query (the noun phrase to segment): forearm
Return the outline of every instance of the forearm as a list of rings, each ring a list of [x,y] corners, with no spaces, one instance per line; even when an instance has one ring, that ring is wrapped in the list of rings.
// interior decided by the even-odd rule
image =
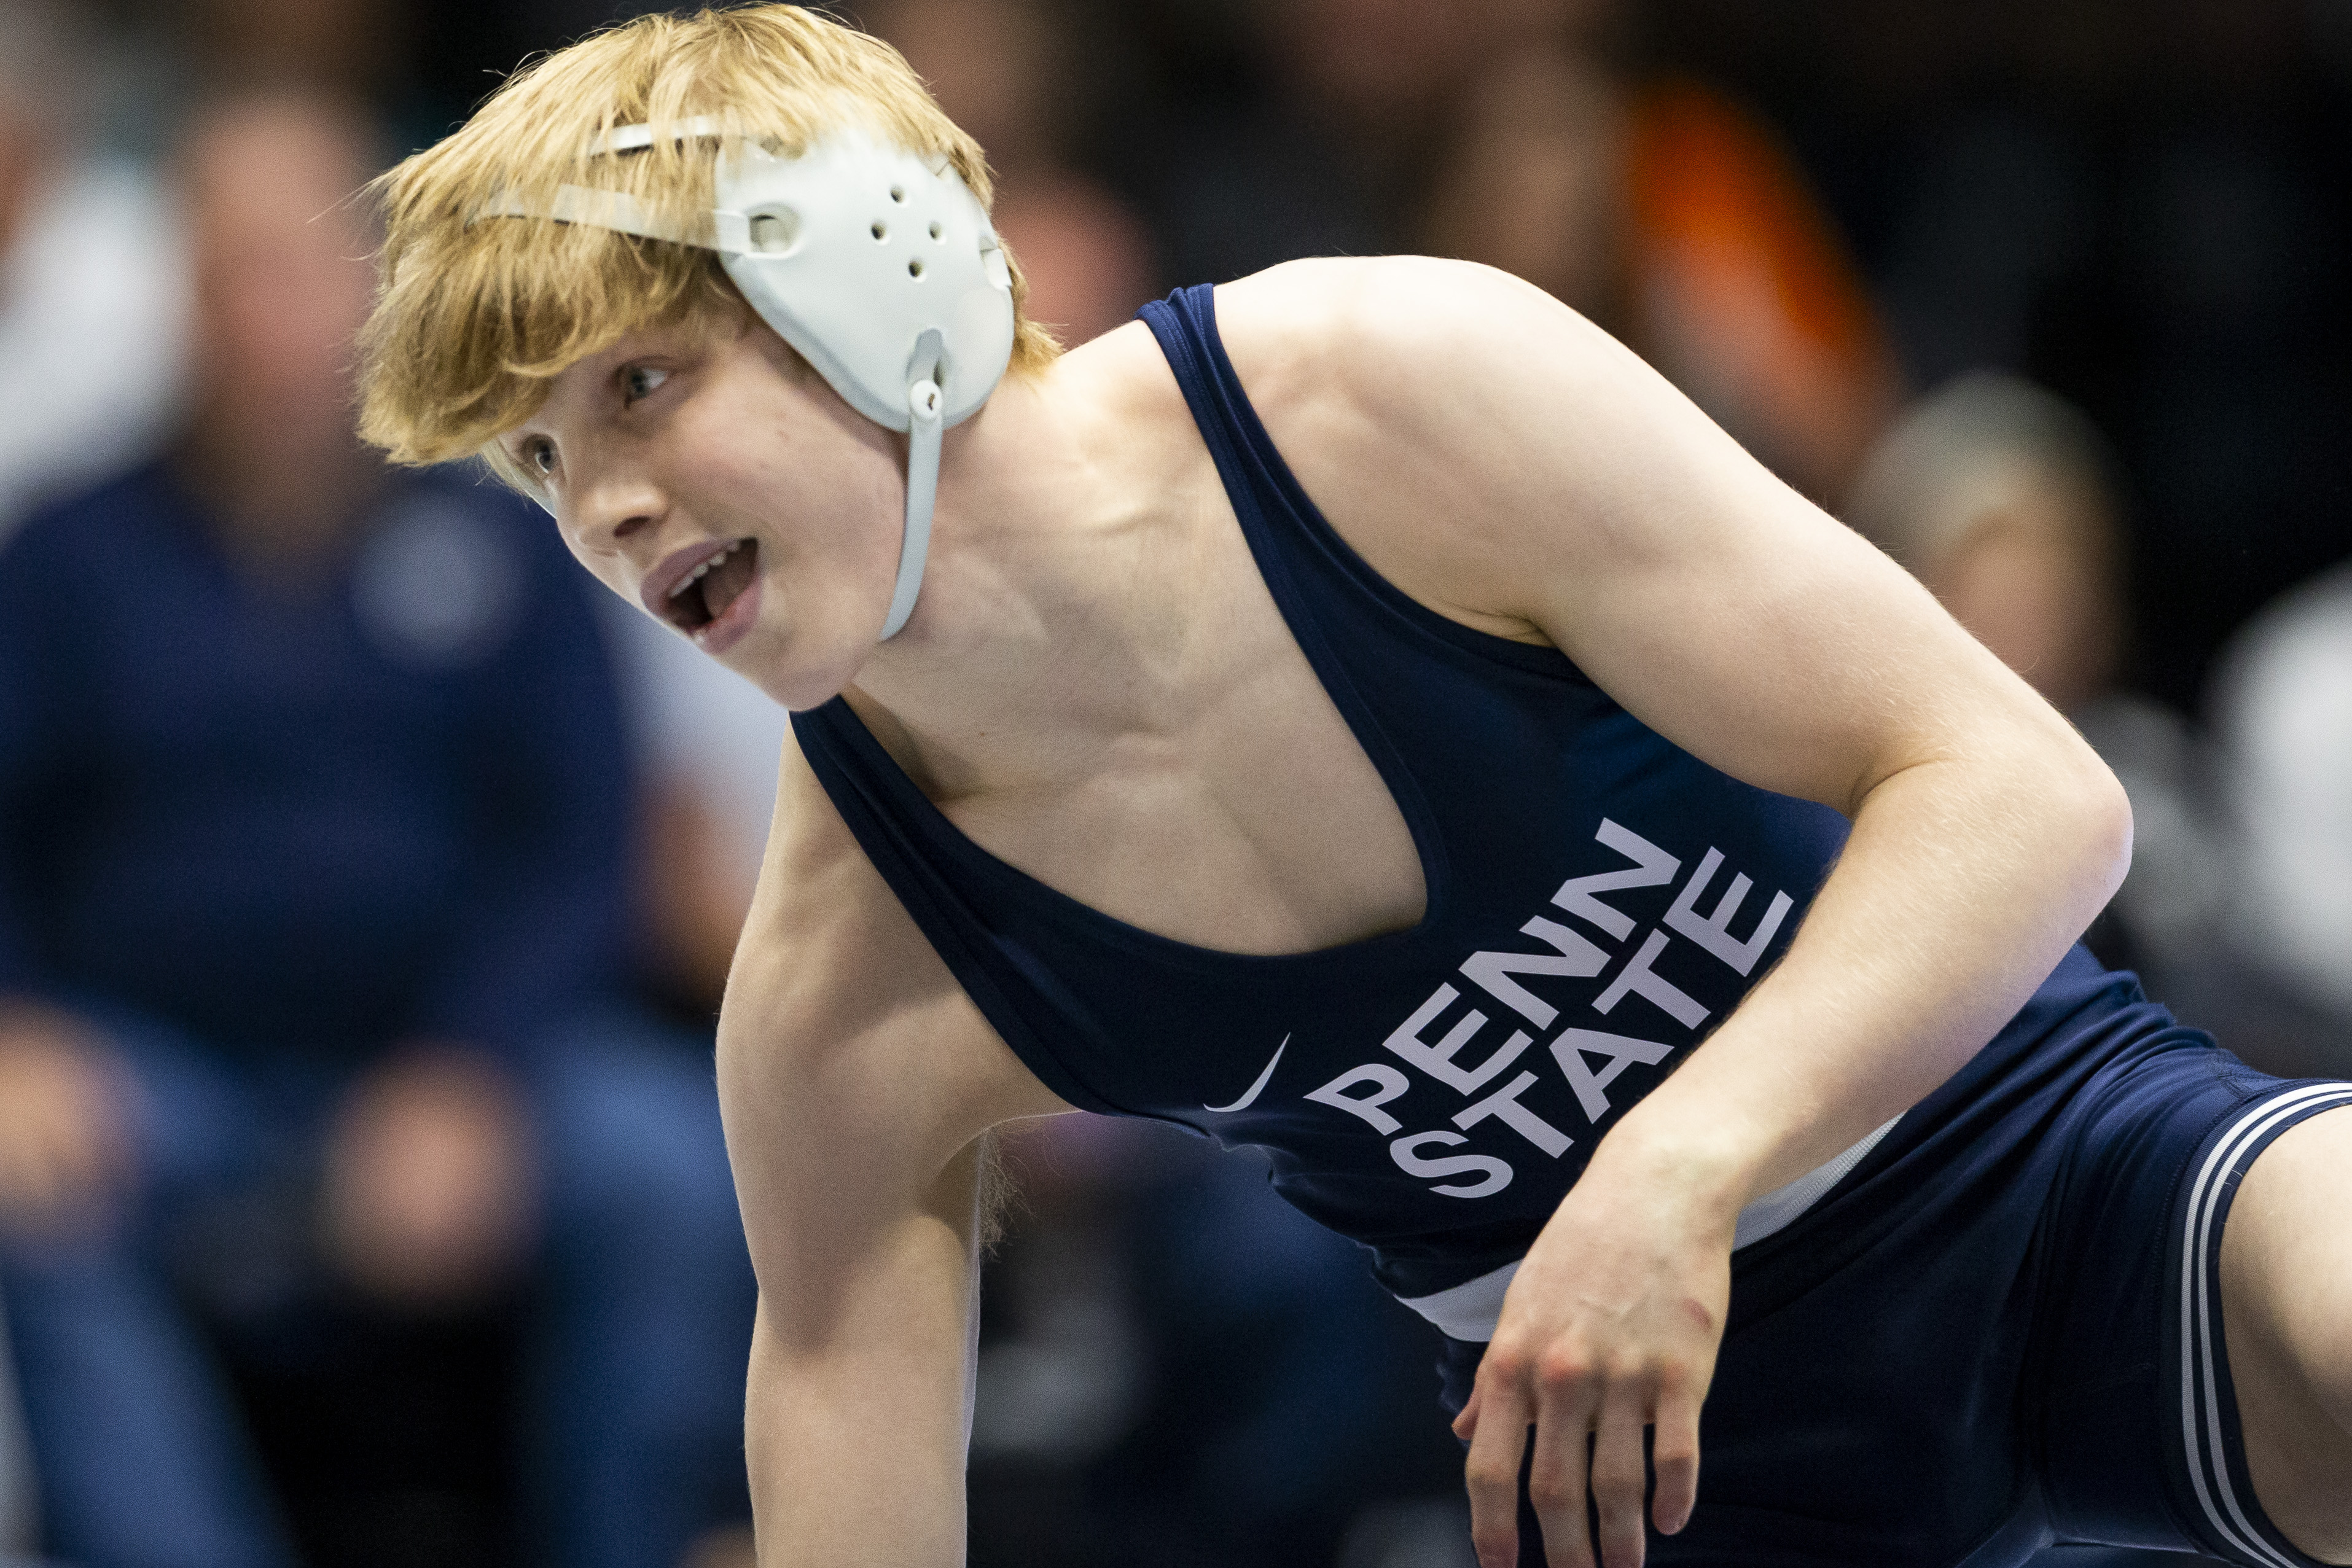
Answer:
[[[2113,892],[2128,860],[2129,812],[2113,779],[2079,740],[2038,733],[2029,722],[2021,733],[1892,774],[1871,789],[1854,814],[1852,839],[1782,963],[1679,1071],[1634,1109],[1596,1154],[1596,1168],[1671,1168],[1708,1191],[1727,1213],[1818,1166],[1926,1095],[1972,1056],[2022,1005]]]

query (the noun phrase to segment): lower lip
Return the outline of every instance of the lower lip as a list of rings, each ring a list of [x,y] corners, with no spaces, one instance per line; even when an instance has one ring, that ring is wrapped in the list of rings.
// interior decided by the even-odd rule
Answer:
[[[692,640],[704,653],[716,656],[723,653],[748,632],[756,619],[762,584],[757,575],[730,603],[720,616],[691,633]]]

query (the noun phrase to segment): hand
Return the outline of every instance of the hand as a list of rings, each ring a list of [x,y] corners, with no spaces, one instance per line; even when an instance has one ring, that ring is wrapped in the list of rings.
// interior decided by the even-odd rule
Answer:
[[[524,1257],[536,1201],[533,1162],[520,1096],[504,1074],[478,1057],[446,1046],[424,1045],[405,1049],[354,1087],[337,1116],[327,1150],[321,1216],[327,1253],[353,1283],[384,1301],[413,1309],[440,1307],[479,1298],[506,1280]]]
[[[1542,1527],[1549,1568],[1592,1568],[1586,1497],[1588,1460],[1603,1561],[1609,1568],[1638,1568],[1643,1560],[1644,1427],[1654,1427],[1655,1524],[1664,1534],[1682,1530],[1695,1505],[1699,1460],[1698,1416],[1715,1364],[1728,1303],[1729,1258],[1737,1207],[1703,1191],[1685,1167],[1640,1152],[1614,1160],[1606,1143],[1528,1254],[1507,1293],[1496,1331],[1454,1431],[1471,1443],[1466,1475],[1481,1568],[1511,1568],[1517,1563],[1517,1483],[1530,1425],[1536,1429],[1528,1492]]]
[[[23,1239],[56,1239],[102,1225],[112,1204],[131,1183],[134,1166],[121,1076],[102,1045],[77,1020],[48,1009],[12,1007],[0,1011],[0,1230]]]

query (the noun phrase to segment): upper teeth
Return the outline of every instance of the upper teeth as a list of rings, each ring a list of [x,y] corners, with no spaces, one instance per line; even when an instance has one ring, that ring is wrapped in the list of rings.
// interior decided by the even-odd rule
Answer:
[[[688,574],[670,591],[668,597],[675,599],[735,552],[744,541],[737,540],[723,546]]]

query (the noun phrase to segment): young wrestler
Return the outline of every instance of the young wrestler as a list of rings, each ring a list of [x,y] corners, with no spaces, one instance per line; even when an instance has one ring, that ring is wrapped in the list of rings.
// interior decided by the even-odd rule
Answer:
[[[763,1563],[908,1565],[959,1561],[978,1196],[989,1128],[1072,1108],[1152,1115],[1269,1150],[1285,1197],[1370,1249],[1380,1280],[1440,1327],[1483,1563],[2011,1563],[2053,1536],[2201,1549],[2248,1564],[2352,1561],[2352,1085],[2286,1084],[2248,1071],[2069,946],[2118,881],[2130,830],[2116,784],[2063,721],[1885,558],[1771,477],[1637,361],[1541,293],[1484,269],[1416,259],[1304,263],[1173,299],[1066,358],[1015,317],[1020,287],[984,225],[984,167],[887,48],[788,6],[637,21],[550,57],[389,180],[384,291],[372,330],[368,432],[410,461],[480,452],[545,503],[585,566],[796,711],[767,866],[730,988],[720,1048],[732,1155],[761,1286],[747,1430]]]

